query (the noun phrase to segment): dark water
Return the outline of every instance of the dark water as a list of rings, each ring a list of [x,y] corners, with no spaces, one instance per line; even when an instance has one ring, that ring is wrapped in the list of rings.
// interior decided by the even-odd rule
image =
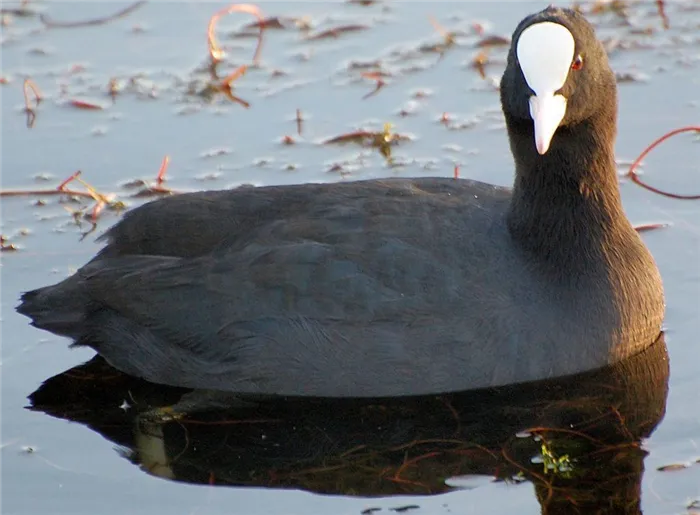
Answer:
[[[538,442],[512,443],[513,434],[532,425],[558,426],[592,417],[592,403],[575,404],[589,392],[628,415],[619,426],[603,418],[596,437],[623,446],[642,438],[641,453],[596,455],[600,449],[569,449],[571,456],[598,456],[576,465],[586,475],[564,484],[590,490],[615,476],[614,455],[630,467],[620,474],[632,481],[616,490],[633,498],[637,487],[645,514],[688,513],[687,505],[700,497],[700,435],[698,335],[700,331],[700,203],[661,198],[625,181],[622,190],[624,204],[633,223],[667,222],[673,225],[644,235],[661,269],[667,294],[666,340],[671,375],[659,368],[663,347],[644,364],[545,390],[510,391],[494,397],[450,399],[457,417],[445,416],[444,406],[383,406],[386,427],[356,405],[343,408],[367,424],[344,425],[325,408],[281,408],[275,414],[287,422],[302,418],[324,431],[295,434],[290,425],[280,434],[270,425],[259,434],[279,442],[288,466],[286,480],[249,474],[271,457],[252,453],[246,466],[222,453],[216,441],[250,442],[258,428],[215,426],[189,427],[190,448],[178,424],[166,426],[162,437],[138,425],[115,404],[144,385],[93,383],[83,369],[34,400],[55,417],[26,409],[28,396],[49,378],[93,358],[89,350],[68,350],[66,341],[30,327],[13,309],[20,292],[59,280],[86,261],[99,248],[92,234],[81,240],[90,223],[78,227],[67,210],[80,207],[54,196],[3,197],[1,231],[20,250],[2,253],[2,435],[2,512],[21,514],[70,513],[358,513],[367,508],[419,506],[408,513],[539,513],[548,494],[532,475],[543,471],[527,459],[540,451]],[[192,92],[202,91],[207,83],[206,25],[210,16],[225,3],[153,3],[109,24],[77,28],[45,28],[37,15],[5,14],[2,35],[2,165],[2,189],[50,189],[79,168],[88,183],[133,205],[139,203],[123,185],[136,178],[153,179],[163,155],[171,156],[167,185],[179,191],[234,186],[346,180],[383,176],[452,175],[455,163],[461,165],[461,176],[507,185],[512,181],[512,165],[493,81],[503,70],[504,47],[490,49],[485,81],[470,65],[482,37],[471,26],[482,22],[487,34],[508,35],[520,18],[545,4],[525,2],[436,3],[416,2],[370,4],[265,2],[260,6],[267,16],[308,17],[312,34],[341,25],[366,25],[368,29],[308,42],[296,27],[266,31],[260,64],[236,82],[235,94],[252,104],[247,110],[220,95],[209,102]],[[697,2],[673,2],[666,7],[672,28],[664,32],[653,1],[628,6],[627,20],[610,11],[591,16],[603,38],[620,39],[610,53],[614,69],[629,80],[620,83],[620,126],[617,149],[621,162],[632,160],[646,144],[670,129],[700,122],[700,7]],[[669,140],[645,160],[644,179],[672,192],[699,192],[700,148],[696,138],[687,135]],[[383,470],[430,452],[416,447],[402,457],[397,449],[418,435],[444,440],[455,435],[492,450],[508,447],[526,468],[525,482],[517,482],[517,473],[461,447],[440,447],[439,454],[406,471],[419,486],[377,479]],[[374,148],[322,145],[321,141],[357,129],[380,130],[386,121],[413,139],[394,146],[390,163]],[[217,33],[229,56],[221,67],[223,75],[250,61],[256,38],[233,37],[250,17],[234,14],[221,20]],[[118,11],[125,3],[29,2],[27,7],[58,21],[85,20]],[[374,448],[370,469],[349,460],[354,472],[298,473],[325,466],[360,442]],[[30,75],[47,98],[39,105],[33,129],[27,130],[21,82]],[[442,56],[426,47],[444,42],[428,21],[431,14],[449,29],[463,32]],[[375,83],[359,75],[377,59],[390,74],[387,87],[365,100]],[[466,474],[480,475],[449,482],[463,487],[438,496],[414,494],[445,491],[444,478]],[[285,486],[293,488],[195,486],[181,481]],[[103,111],[71,108],[74,98],[102,104]],[[94,235],[118,219],[116,213],[104,212]],[[165,441],[166,461],[143,442]],[[624,384],[618,396],[607,397],[597,387]],[[122,88],[114,103],[106,93],[111,78]],[[219,457],[202,460],[196,453],[197,443]],[[305,117],[302,136],[296,134],[295,110]],[[377,499],[313,493],[382,495]],[[673,471],[656,470],[671,463],[689,466]],[[492,481],[494,475],[516,477],[516,482]],[[439,122],[442,113],[450,112],[450,128]],[[279,143],[286,134],[298,141],[292,146]],[[145,473],[143,469],[165,461],[168,465]],[[127,460],[125,447],[142,453]],[[317,443],[321,432],[335,445]],[[179,483],[158,476],[176,475]]]

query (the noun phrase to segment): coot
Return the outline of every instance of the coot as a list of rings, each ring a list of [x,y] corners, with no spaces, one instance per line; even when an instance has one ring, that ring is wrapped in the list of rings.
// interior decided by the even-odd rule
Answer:
[[[516,169],[513,190],[468,180],[445,178],[383,179],[334,184],[310,184],[200,192],[161,199],[133,210],[105,235],[107,246],[91,261],[62,283],[26,293],[18,310],[32,318],[35,325],[92,347],[116,368],[156,383],[245,394],[336,397],[373,397],[430,394],[517,383],[571,374],[617,362],[648,347],[659,336],[664,310],[662,283],[653,259],[624,214],[619,194],[613,150],[616,127],[616,83],[604,50],[586,19],[572,10],[551,7],[525,18],[514,32],[501,87],[501,100]]]

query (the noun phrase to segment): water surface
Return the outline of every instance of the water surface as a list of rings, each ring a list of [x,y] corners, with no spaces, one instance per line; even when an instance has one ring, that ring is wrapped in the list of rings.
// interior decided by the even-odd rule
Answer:
[[[178,191],[229,187],[247,183],[259,185],[348,180],[390,176],[451,176],[456,163],[462,176],[503,185],[511,184],[513,168],[494,84],[503,69],[505,47],[490,48],[485,80],[471,64],[485,35],[508,36],[521,17],[545,6],[534,2],[412,2],[368,4],[266,2],[260,5],[266,15],[303,18],[313,34],[342,25],[363,25],[364,29],[310,42],[293,22],[287,29],[266,31],[260,63],[236,83],[235,94],[252,104],[248,110],[220,95],[208,100],[197,94],[207,85],[206,25],[211,14],[227,4],[219,2],[153,2],[109,24],[77,28],[46,28],[36,15],[5,14],[2,38],[2,189],[51,189],[79,168],[88,182],[102,192],[113,193],[132,206],[141,202],[123,185],[135,179],[152,180],[164,155],[171,156],[167,185]],[[60,280],[81,265],[100,247],[93,238],[118,218],[118,213],[104,212],[94,234],[81,238],[91,224],[77,225],[69,212],[81,206],[55,196],[3,197],[1,231],[19,250],[2,254],[2,512],[26,514],[217,513],[358,513],[369,507],[389,508],[416,505],[409,513],[540,513],[540,506],[532,483],[510,484],[485,478],[469,488],[435,496],[397,496],[369,499],[296,490],[191,485],[146,474],[116,452],[114,443],[86,427],[25,409],[27,398],[44,380],[91,359],[92,351],[67,349],[67,341],[33,328],[13,309],[21,292]],[[700,312],[700,204],[659,197],[623,180],[622,199],[632,223],[667,222],[671,226],[643,235],[662,271],[667,297],[667,335],[670,375],[665,417],[642,447],[647,451],[640,491],[645,514],[682,513],[700,496],[700,449],[700,421],[697,407]],[[590,15],[602,36],[610,41],[612,65],[621,78],[618,156],[622,163],[634,158],[650,141],[671,129],[700,122],[700,12],[697,2],[675,2],[665,7],[672,26],[664,31],[654,1],[631,4],[627,19],[609,11]],[[697,138],[682,136],[666,142],[644,161],[645,180],[675,192],[697,192],[700,150]],[[380,130],[386,121],[411,139],[393,148],[390,162],[375,149],[321,144],[326,139],[357,129]],[[221,20],[217,33],[228,55],[221,67],[222,75],[251,60],[256,38],[238,35],[249,16],[233,15]],[[27,8],[56,20],[83,20],[119,11],[127,3],[29,2]],[[33,128],[27,129],[22,90],[23,78],[32,77],[47,98],[38,107]],[[441,53],[430,47],[445,43],[429,22],[429,15],[457,34],[455,45]],[[375,84],[359,74],[380,69],[390,74],[384,89],[364,100]],[[77,109],[70,104],[75,99],[102,104],[102,110]],[[120,91],[114,103],[106,91],[111,79],[116,79]],[[675,471],[656,470],[671,463],[690,465]],[[304,116],[302,135],[297,134],[296,109]],[[294,138],[296,145],[281,144],[285,135]]]

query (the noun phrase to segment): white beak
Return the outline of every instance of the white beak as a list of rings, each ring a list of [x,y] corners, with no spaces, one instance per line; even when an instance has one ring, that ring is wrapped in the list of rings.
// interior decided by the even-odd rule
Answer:
[[[534,127],[535,143],[537,151],[541,155],[545,154],[549,148],[552,139],[555,133],[566,113],[567,99],[561,95],[555,95],[551,93],[531,96],[529,103],[531,116],[534,122]]]
[[[566,82],[575,50],[575,44],[573,36],[569,30],[561,24],[550,22],[540,22],[527,27],[519,36],[516,51],[521,70],[528,85],[535,94],[530,97],[529,104],[530,114],[534,122],[535,144],[538,154],[545,154],[549,149],[553,136],[566,114],[567,100],[562,94],[555,94]]]

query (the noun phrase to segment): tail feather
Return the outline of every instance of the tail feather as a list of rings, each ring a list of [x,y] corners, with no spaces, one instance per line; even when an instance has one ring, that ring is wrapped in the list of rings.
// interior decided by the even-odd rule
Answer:
[[[90,300],[82,280],[79,276],[72,276],[57,284],[24,293],[21,297],[21,302],[16,308],[18,312],[30,318],[34,326],[57,334],[77,339],[83,332],[86,315],[90,305]]]

